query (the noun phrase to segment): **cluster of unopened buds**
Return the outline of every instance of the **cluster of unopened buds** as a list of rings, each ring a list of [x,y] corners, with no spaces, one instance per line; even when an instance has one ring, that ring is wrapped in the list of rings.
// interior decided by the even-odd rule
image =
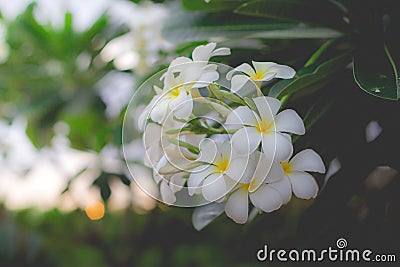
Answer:
[[[308,148],[293,155],[292,135],[305,135],[305,127],[302,119],[294,109],[282,109],[282,102],[275,98],[263,95],[264,88],[275,79],[292,79],[296,73],[291,67],[271,62],[252,62],[252,66],[246,63],[234,68],[209,61],[211,57],[230,55],[230,48],[216,48],[215,42],[195,47],[191,58],[179,57],[173,60],[161,77],[163,88],[154,86],[155,95],[140,116],[138,123],[143,132],[143,140],[146,151],[144,163],[153,170],[153,178],[159,186],[159,199],[168,205],[187,206],[198,206],[216,202],[224,204],[225,214],[239,224],[248,221],[250,207],[262,212],[272,212],[290,201],[293,193],[298,198],[306,199],[315,198],[318,192],[318,185],[315,179],[309,172],[325,173],[325,167],[321,158],[314,150]]]

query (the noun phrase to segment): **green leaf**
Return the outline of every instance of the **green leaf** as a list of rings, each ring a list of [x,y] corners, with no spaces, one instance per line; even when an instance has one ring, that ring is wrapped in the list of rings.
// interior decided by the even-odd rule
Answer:
[[[246,104],[243,99],[242,99],[238,96],[228,91],[218,88],[217,88],[214,86],[210,86],[209,88],[214,95],[219,99],[221,100],[224,98],[225,98],[235,103],[241,104],[242,105],[246,105]]]
[[[282,20],[287,20],[308,23],[308,24],[324,26],[342,30],[347,28],[347,25],[343,19],[347,15],[338,6],[327,0],[309,0],[305,1],[299,0],[254,0],[243,4],[235,10],[235,13],[253,16],[257,16]]]
[[[64,31],[67,32],[72,33],[73,31],[73,17],[71,13],[69,12],[68,11],[65,15],[64,22]]]
[[[168,141],[173,144],[177,145],[178,147],[182,147],[186,148],[191,152],[195,154],[199,154],[200,152],[199,148],[195,146],[181,140],[172,138],[168,138]]]
[[[381,47],[377,46],[372,46],[368,48],[363,48],[358,50],[353,59],[353,72],[354,78],[360,88],[372,95],[386,99],[396,100],[400,98],[398,68],[392,57],[390,52],[386,45],[382,45]]]
[[[247,97],[244,97],[244,99],[246,103],[252,110],[256,111],[258,110],[254,102],[251,98]]]
[[[98,177],[94,180],[93,185],[98,187],[99,188],[102,200],[106,202],[109,198],[111,194],[111,189],[109,183],[110,179],[110,175],[107,173],[102,172]]]
[[[307,112],[303,119],[306,131],[308,132],[321,118],[323,118],[326,113],[331,109],[334,104],[334,100],[319,99],[319,100],[310,107]],[[301,136],[299,135],[294,135],[293,137],[292,135],[292,139],[293,145]]]
[[[242,39],[251,38],[274,39],[294,39],[327,38],[334,38],[343,35],[339,32],[331,29],[311,27],[294,22],[284,21],[277,21],[234,14],[227,12],[209,13],[205,12],[185,13],[178,9],[173,9],[170,12],[175,14],[173,18],[169,19],[162,32],[164,38],[174,43],[178,43],[200,41],[215,39],[221,40],[228,39]]]
[[[334,79],[334,73],[342,70],[349,64],[350,58],[349,54],[344,54],[326,61],[319,65],[313,65],[304,68],[300,70],[297,74],[295,78],[280,81],[273,86],[269,92],[269,96],[276,97],[281,97],[285,95],[297,93],[303,95],[314,91],[319,89],[323,87],[333,79]]]
[[[182,0],[182,5],[186,10],[191,11],[214,11],[229,10],[233,10],[244,2],[244,0],[213,0],[208,3],[203,0],[196,1],[190,0]]]
[[[343,34],[337,31],[328,28],[314,27],[308,27],[303,25],[299,25],[291,28],[279,30],[262,31],[254,33],[248,35],[247,38],[275,39],[324,39],[337,38],[342,36]]]

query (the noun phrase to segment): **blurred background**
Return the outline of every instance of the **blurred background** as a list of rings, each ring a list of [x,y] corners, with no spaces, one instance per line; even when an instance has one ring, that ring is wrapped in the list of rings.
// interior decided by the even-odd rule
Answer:
[[[312,120],[310,132],[296,143],[296,150],[311,146],[321,153],[330,170],[326,176],[316,176],[323,192],[315,201],[294,200],[276,212],[259,216],[246,226],[237,225],[223,215],[199,233],[192,227],[190,209],[167,207],[146,196],[130,178],[121,152],[121,129],[125,109],[136,88],[148,77],[167,66],[171,59],[179,55],[189,56],[194,47],[211,40],[232,48],[233,56],[220,61],[235,66],[245,61],[277,61],[299,68],[327,40],[341,36],[339,31],[329,29],[305,32],[303,24],[288,36],[268,35],[270,27],[281,28],[290,25],[285,21],[268,26],[259,18],[227,14],[226,3],[243,1],[216,1],[209,14],[209,19],[193,28],[193,21],[202,14],[189,1],[65,0],[0,0],[0,266],[257,266],[256,253],[265,244],[275,248],[323,248],[334,245],[337,238],[344,236],[352,247],[373,248],[379,252],[398,253],[400,236],[399,163],[398,151],[399,147],[398,103],[373,97],[359,89],[346,65],[336,70],[320,91],[292,99],[289,105],[299,111],[302,116],[324,114],[320,120]],[[129,145],[128,156],[143,176],[152,174],[140,164],[143,155],[139,139]],[[236,18],[251,28],[235,24]],[[218,20],[214,15],[221,10],[225,11]],[[348,48],[343,44],[334,51]],[[232,26],[220,25],[229,22]]]

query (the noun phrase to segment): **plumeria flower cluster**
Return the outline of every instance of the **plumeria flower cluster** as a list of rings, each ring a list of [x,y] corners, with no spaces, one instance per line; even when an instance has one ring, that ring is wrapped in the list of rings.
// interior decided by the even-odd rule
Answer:
[[[246,63],[226,71],[225,65],[210,62],[211,57],[231,55],[229,48],[217,48],[215,42],[195,47],[191,58],[179,57],[173,61],[161,78],[163,88],[155,87],[155,95],[138,120],[139,127],[143,130],[143,137],[146,154],[144,161],[145,165],[153,169],[153,178],[159,186],[160,200],[170,205],[176,204],[181,206],[185,204],[178,201],[178,195],[192,203],[223,203],[226,215],[239,224],[248,222],[250,206],[257,211],[272,212],[290,201],[293,193],[298,198],[306,199],[315,198],[318,193],[318,185],[311,173],[325,173],[325,167],[321,158],[313,149],[306,149],[293,156],[294,152],[292,139],[293,135],[305,135],[305,127],[303,121],[294,109],[283,109],[281,100],[264,95],[263,90],[275,79],[291,79],[296,75],[293,68],[272,62],[252,62],[253,67]],[[255,94],[241,95],[239,91],[250,92],[249,87],[256,87]],[[221,86],[218,82],[222,78],[229,82],[229,86]],[[198,112],[206,106],[208,110],[200,116]]]

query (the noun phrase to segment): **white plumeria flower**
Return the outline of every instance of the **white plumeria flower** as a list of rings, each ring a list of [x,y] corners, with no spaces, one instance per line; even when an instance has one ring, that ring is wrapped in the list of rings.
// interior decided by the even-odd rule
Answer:
[[[284,181],[284,174],[279,162],[272,161],[266,154],[256,151],[252,156],[248,167],[251,171],[246,171],[239,184],[235,188],[232,194],[228,198],[225,208],[225,214],[237,223],[245,223],[248,218],[249,198],[253,206],[265,212],[271,212],[280,208],[282,204],[286,203],[284,200],[284,191],[280,190]]]
[[[290,155],[285,161],[281,162],[282,170],[284,171],[284,175],[286,182],[289,186],[282,187],[283,191],[284,191],[286,196],[286,200],[289,201],[292,190],[296,197],[303,199],[307,199],[314,198],[317,196],[319,188],[317,183],[315,179],[312,175],[306,172],[312,172],[325,173],[325,167],[323,162],[321,158],[314,150],[310,149],[306,149],[296,154],[291,160],[287,160],[292,156]]]
[[[218,56],[223,56],[230,55],[231,53],[229,48],[222,47],[216,49],[216,43],[210,43],[206,45],[201,45],[195,48],[192,53],[192,59],[185,57],[179,57],[172,61],[168,69],[174,72],[181,72],[189,66],[195,66],[203,71],[210,70],[216,70],[216,64],[208,64],[211,57]]]
[[[198,161],[205,164],[193,169],[188,180],[188,187],[189,195],[192,195],[196,193],[201,193],[206,200],[211,201],[215,201],[219,200],[226,195],[233,186],[240,180],[243,175],[249,160],[249,156],[237,155],[231,149],[231,145],[229,141],[226,141],[222,143],[217,143],[207,137],[200,143],[200,154]]]
[[[160,184],[160,194],[161,200],[165,203],[170,205],[176,202],[176,198],[175,194],[183,188],[185,183],[187,179],[183,178],[183,177],[186,173],[183,172],[177,173],[170,175],[161,175],[156,171],[154,171],[153,176],[157,184]]]
[[[139,117],[137,123],[138,127],[140,131],[144,131],[145,127],[147,122],[150,117],[150,113],[153,107],[160,96],[161,95],[157,95],[153,97],[148,105],[144,108]],[[159,92],[162,90],[156,86],[154,86],[154,88],[155,92]]]
[[[197,154],[192,153],[188,148],[178,145],[174,142],[171,143],[170,139],[174,139],[177,141],[182,141],[195,147],[198,147],[201,141],[205,138],[205,134],[201,134],[201,135],[185,132],[173,134],[167,134],[168,131],[172,129],[180,129],[184,124],[168,118],[162,126],[154,123],[148,123],[143,134],[143,142],[146,153],[144,157],[144,164],[148,167],[154,168],[158,165],[159,169],[164,168],[169,170],[173,168],[181,170],[194,163],[197,157]],[[159,165],[163,157],[166,158],[164,165]]]
[[[179,57],[171,62],[167,72],[161,78],[164,82],[164,86],[162,90],[155,88],[157,94],[151,102],[152,106],[149,114],[152,120],[161,124],[171,110],[176,118],[186,120],[192,112],[193,106],[193,101],[191,91],[194,88],[199,88],[204,87],[219,79],[219,74],[217,71],[217,65],[213,64],[208,64],[209,59],[214,56],[229,55],[230,51],[229,48],[221,48],[215,49],[216,45],[214,42],[206,45],[202,45],[195,48],[192,54],[192,59],[185,57]]]
[[[182,189],[187,180],[184,176],[188,175],[187,170],[191,168],[190,165],[193,164],[197,156],[189,151],[185,148],[179,147],[173,144],[169,144],[162,149],[163,154],[158,161],[156,166],[153,166],[153,177],[156,183],[160,185],[160,191],[161,199],[167,204],[173,204],[176,200],[175,193]],[[181,137],[184,141],[195,146],[199,146],[200,141],[204,139],[205,135],[198,135],[190,134]]]
[[[143,144],[147,153],[144,157],[144,164],[149,167],[153,167],[156,166],[161,158],[165,153],[165,149],[172,145],[167,141],[168,137],[165,132],[171,129],[178,129],[184,124],[177,121],[170,117],[165,120],[163,125],[152,123],[147,123],[143,135]]]
[[[172,112],[174,116],[180,119],[187,119],[192,112],[193,106],[192,96],[190,92],[193,87],[193,78],[197,76],[196,74],[188,71],[184,71],[174,78],[174,74],[171,72],[167,72],[164,79],[164,86],[163,90],[157,91],[157,95],[154,97],[158,99],[154,102],[150,112],[150,118],[154,121],[162,124],[166,117],[170,115],[169,113]]]
[[[287,79],[293,78],[296,73],[294,69],[290,67],[285,65],[281,65],[273,62],[258,62],[252,61],[254,69],[248,64],[244,63],[237,67],[233,70],[227,73],[227,79],[231,81],[231,91],[237,92],[250,80],[257,83],[260,88],[260,83],[264,81],[268,81],[274,78]],[[234,74],[238,72],[241,72],[245,74]]]
[[[295,111],[291,109],[284,110],[278,113],[281,104],[279,100],[271,97],[258,97],[253,99],[257,109],[258,114],[246,106],[241,106],[232,111],[228,116],[226,122],[226,126],[233,128],[240,128],[232,135],[232,148],[240,154],[250,154],[256,150],[260,143],[262,143],[262,148],[265,153],[272,153],[277,160],[282,160],[287,158],[292,153],[293,149],[289,135],[283,133],[292,133],[302,135],[306,132],[303,121]]]
[[[149,167],[153,167],[156,166],[163,155],[162,147],[161,143],[162,133],[162,128],[160,125],[152,123],[148,123],[150,124],[147,124],[145,130],[143,134],[143,142],[145,149],[146,153],[144,157],[144,162],[145,166]]]

